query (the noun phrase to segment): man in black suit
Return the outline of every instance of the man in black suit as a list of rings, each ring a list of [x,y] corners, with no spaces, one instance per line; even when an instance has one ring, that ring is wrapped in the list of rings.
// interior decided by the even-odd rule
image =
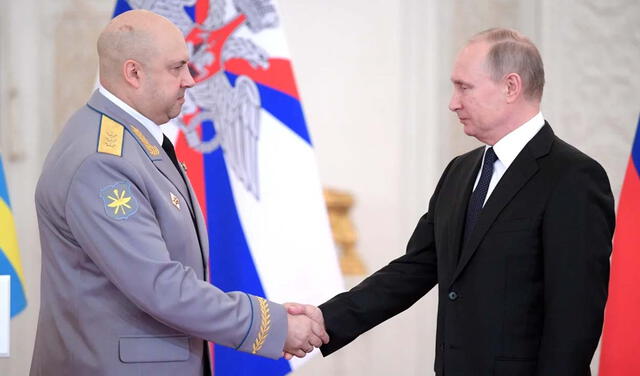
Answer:
[[[332,340],[320,348],[325,356],[345,346],[361,334],[408,308],[437,284],[439,293],[435,370],[437,375],[455,376],[464,375],[553,376],[590,375],[589,365],[600,336],[609,275],[609,260],[614,223],[613,198],[606,173],[597,162],[555,136],[539,110],[544,82],[543,65],[538,51],[531,41],[516,31],[505,29],[491,29],[475,35],[457,56],[452,75],[453,92],[449,107],[459,118],[467,135],[474,137],[486,145],[453,159],[446,168],[430,201],[428,211],[420,220],[408,244],[406,254],[394,260],[349,291],[337,296],[320,306],[321,312],[311,306],[292,307],[289,312],[304,313],[323,321]]]

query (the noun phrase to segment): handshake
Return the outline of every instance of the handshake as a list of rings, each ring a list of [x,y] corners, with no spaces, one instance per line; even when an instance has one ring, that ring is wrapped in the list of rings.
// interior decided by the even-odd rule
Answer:
[[[305,305],[297,303],[285,303],[284,306],[287,310],[288,326],[288,330],[283,353],[285,359],[290,360],[295,356],[301,358],[320,346],[329,342],[329,337],[325,329],[323,315],[320,309],[312,305]]]

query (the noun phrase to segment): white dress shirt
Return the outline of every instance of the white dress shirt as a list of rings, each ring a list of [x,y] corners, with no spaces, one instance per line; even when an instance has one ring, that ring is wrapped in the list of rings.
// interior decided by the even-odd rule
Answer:
[[[512,163],[525,146],[540,130],[544,126],[545,122],[543,115],[540,111],[539,113],[525,123],[506,135],[492,147],[498,159],[494,163],[494,167],[493,172],[483,206],[486,202],[501,178]],[[477,175],[474,185],[474,191],[478,183],[482,168]],[[491,146],[485,145],[485,156],[487,149]],[[482,162],[484,164],[484,154]]]
[[[151,120],[146,117],[128,105],[120,99],[110,92],[99,83],[98,84],[98,89],[100,93],[112,102],[117,106],[130,115],[142,124],[151,134],[160,146],[163,142],[163,133],[159,126]]]

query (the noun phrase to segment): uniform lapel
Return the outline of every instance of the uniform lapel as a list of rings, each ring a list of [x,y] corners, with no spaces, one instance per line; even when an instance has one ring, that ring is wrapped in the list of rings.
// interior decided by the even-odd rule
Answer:
[[[180,193],[184,200],[196,227],[196,231],[198,238],[203,261],[204,273],[204,279],[208,280],[208,240],[206,234],[206,229],[203,216],[193,189],[186,173],[182,168],[178,170],[164,150],[160,146],[160,152],[162,159],[153,160],[153,162],[163,175],[169,179]]]
[[[205,221],[197,198],[186,172],[183,168],[177,170],[164,150],[162,150],[164,156],[163,160],[164,164],[159,167],[158,162],[154,161],[160,170],[164,172],[166,170],[171,173],[176,173],[176,176],[180,176],[178,180],[173,180],[170,178],[176,187],[183,187],[186,193],[181,189],[181,193],[188,205],[191,214],[195,224],[204,264],[205,273],[205,280],[209,279],[207,271],[208,267],[208,240]]]
[[[545,125],[523,149],[502,177],[487,201],[481,212],[475,227],[469,237],[468,241],[464,246],[457,266],[451,282],[455,281],[474,254],[482,240],[499,214],[504,208],[538,170],[538,164],[537,159],[549,152],[553,139],[553,133],[547,122]]]
[[[185,179],[194,210],[195,215],[195,219],[199,241],[203,258],[205,265],[205,280],[208,280],[209,277],[207,272],[209,263],[209,248],[207,232],[205,219],[197,198],[194,191],[186,172],[182,171],[182,172],[185,177]]]
[[[184,179],[182,177],[180,172],[178,171],[162,148],[160,148],[161,150],[162,159],[157,160],[153,160],[154,165],[159,169],[161,173],[167,177],[180,193],[183,198],[183,202],[185,202],[187,207],[190,212],[191,216],[195,216],[192,203],[190,197],[189,191]]]

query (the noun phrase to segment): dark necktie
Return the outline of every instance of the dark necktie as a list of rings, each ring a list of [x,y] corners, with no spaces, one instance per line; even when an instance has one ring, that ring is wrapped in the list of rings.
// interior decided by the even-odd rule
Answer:
[[[493,173],[494,167],[494,163],[498,158],[491,147],[486,150],[481,173],[476,189],[472,193],[468,205],[464,233],[464,244],[473,230],[483,207]]]
[[[178,161],[176,155],[175,150],[172,143],[171,142],[166,136],[167,135],[163,135],[163,138],[162,147],[167,154],[178,171],[179,173],[181,169]]]
[[[183,175],[180,172],[181,168],[176,156],[175,150],[170,140],[164,134],[163,137],[162,147],[169,157],[181,176]],[[211,376],[211,371],[208,347],[208,342],[204,341],[203,362],[203,376]],[[194,226],[197,231],[197,225],[193,214],[191,215]],[[204,264],[204,257],[203,259],[203,266]],[[182,180],[185,180],[184,176]]]

